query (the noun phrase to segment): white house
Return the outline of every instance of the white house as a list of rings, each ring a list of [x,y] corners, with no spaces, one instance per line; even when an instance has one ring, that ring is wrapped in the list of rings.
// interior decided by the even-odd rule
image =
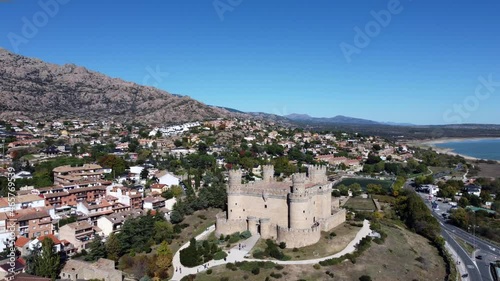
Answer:
[[[179,185],[180,183],[180,182],[179,178],[172,174],[164,171],[157,174],[157,178],[159,179],[159,184],[164,184],[170,187],[170,186],[175,185]]]
[[[18,210],[30,208],[41,208],[45,207],[45,199],[37,195],[33,194],[28,194],[24,195],[19,195],[15,197],[15,203],[14,210]],[[11,210],[11,206],[10,206],[7,198],[0,197],[0,212],[10,212]]]
[[[62,251],[62,244],[60,240],[53,235],[51,234],[48,235],[39,237],[37,239],[31,240],[28,244],[28,249],[31,250],[35,249],[36,248],[41,248],[42,246],[42,241],[46,239],[47,238],[52,240],[54,244],[54,251],[58,253]]]

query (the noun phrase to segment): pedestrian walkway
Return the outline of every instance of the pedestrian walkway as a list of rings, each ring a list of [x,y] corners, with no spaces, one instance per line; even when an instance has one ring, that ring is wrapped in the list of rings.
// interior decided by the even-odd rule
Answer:
[[[184,277],[191,274],[196,274],[207,270],[211,268],[229,263],[248,261],[250,262],[254,261],[258,262],[267,261],[282,265],[304,265],[315,264],[333,258],[337,258],[355,251],[355,247],[360,241],[371,233],[369,221],[365,220],[363,226],[354,239],[350,242],[346,248],[337,254],[322,258],[309,260],[293,261],[262,260],[249,258],[249,254],[252,249],[260,238],[260,235],[255,235],[235,246],[230,251],[226,251],[228,254],[226,260],[212,261],[200,266],[192,268],[184,267],[180,262],[180,251],[188,247],[189,246],[189,242],[183,245],[176,253],[173,259],[174,275],[171,281],[179,281]],[[213,225],[194,239],[201,240],[205,239],[215,230],[215,226]]]

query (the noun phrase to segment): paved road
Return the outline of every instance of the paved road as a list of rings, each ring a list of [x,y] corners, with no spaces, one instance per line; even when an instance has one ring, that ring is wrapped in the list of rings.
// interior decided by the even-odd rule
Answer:
[[[464,278],[461,280],[470,280],[474,281],[478,280],[489,280],[487,279],[483,279],[477,267],[471,259],[467,252],[465,252],[461,246],[449,235],[447,231],[443,229],[441,234],[446,241],[453,250],[458,256],[453,256],[454,260],[465,265],[465,269],[468,274],[468,279]],[[462,271],[458,271],[462,274],[465,273]]]
[[[497,246],[459,228],[449,224],[444,219],[443,214],[447,213],[451,207],[449,204],[440,201],[436,201],[438,208],[436,209],[432,209],[431,202],[428,194],[419,193],[428,207],[431,209],[432,213],[441,224],[442,231],[442,235],[445,239],[459,256],[459,257],[467,266],[467,270],[471,280],[493,281],[490,271],[489,264],[499,258],[500,254],[500,248]],[[471,245],[476,245],[476,251],[473,255],[469,255],[456,241],[456,237],[457,237]],[[481,255],[483,259],[476,259],[477,255]]]
[[[500,253],[500,248],[495,245],[461,229],[457,227],[447,223],[443,217],[443,214],[449,210],[451,206],[448,204],[438,201],[437,204],[440,207],[436,210],[433,210],[433,215],[437,218],[441,225],[442,229],[447,231],[451,235],[457,237],[471,245],[476,245],[476,252],[468,258],[475,263],[477,268],[481,274],[481,279],[477,280],[493,281],[488,264],[499,259]],[[430,207],[430,200],[425,199],[428,206]],[[481,260],[475,258],[479,255],[483,257]]]

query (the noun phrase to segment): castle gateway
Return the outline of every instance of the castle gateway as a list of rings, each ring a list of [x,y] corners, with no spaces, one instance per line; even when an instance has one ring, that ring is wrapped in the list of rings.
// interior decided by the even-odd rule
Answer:
[[[285,242],[288,248],[299,248],[317,243],[320,239],[322,231],[328,231],[346,221],[346,211],[339,208],[339,200],[332,200],[332,183],[328,181],[326,174],[326,167],[318,166],[310,166],[307,177],[305,173],[297,173],[292,176],[292,182],[279,182],[274,179],[274,166],[263,166],[263,181],[247,184],[241,184],[242,172],[238,170],[233,170],[229,172],[227,212],[218,214],[216,222],[216,232],[218,236],[222,234],[227,235],[237,232],[250,231],[253,235],[260,234],[262,239],[272,239],[278,242]]]

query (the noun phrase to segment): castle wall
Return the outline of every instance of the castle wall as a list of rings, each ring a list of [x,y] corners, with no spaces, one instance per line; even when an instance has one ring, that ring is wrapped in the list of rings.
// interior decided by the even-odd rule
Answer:
[[[324,220],[320,221],[321,232],[322,231],[329,231],[334,228],[338,226],[346,221],[346,216],[347,212],[345,209],[341,209],[328,218]]]
[[[236,232],[242,232],[247,230],[247,223],[246,219],[238,220],[228,220],[227,221],[225,212],[218,214],[216,220],[216,232],[215,232],[217,236],[220,236],[221,234],[226,235],[232,234]]]
[[[228,194],[228,219],[246,219],[249,217],[255,217],[258,219],[265,218],[269,218],[272,223],[282,226],[288,226],[288,206],[286,196],[278,197],[280,196],[268,196],[264,199],[263,195],[253,194],[255,195],[245,194]]]
[[[278,243],[285,242],[287,248],[299,248],[304,247],[315,244],[320,241],[321,235],[321,231],[319,227],[315,227],[306,229],[290,229],[279,227],[278,230],[278,237],[277,239]]]

